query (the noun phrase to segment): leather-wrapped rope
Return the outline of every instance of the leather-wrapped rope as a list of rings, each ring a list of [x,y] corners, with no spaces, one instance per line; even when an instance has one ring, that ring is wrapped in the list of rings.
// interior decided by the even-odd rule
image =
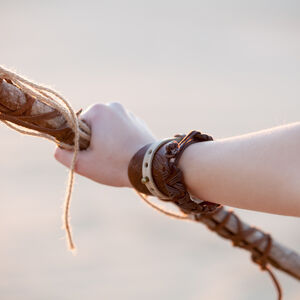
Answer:
[[[74,131],[70,127],[62,114],[56,109],[38,101],[28,94],[21,93],[18,87],[9,79],[0,79],[0,120],[9,122],[22,127],[49,135],[54,137],[58,144],[61,142],[68,145],[74,145]],[[84,138],[80,138],[80,149],[86,149],[89,145],[89,139]],[[10,101],[11,98],[15,98],[15,101]],[[77,114],[78,117],[81,111],[81,110]]]

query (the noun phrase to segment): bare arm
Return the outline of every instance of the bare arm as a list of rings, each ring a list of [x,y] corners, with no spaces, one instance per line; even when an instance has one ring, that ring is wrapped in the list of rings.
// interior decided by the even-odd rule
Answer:
[[[178,166],[183,170],[185,182],[189,191],[200,199],[246,209],[254,210],[287,215],[300,216],[300,122],[245,135],[209,142],[197,143],[190,146],[184,151]],[[145,123],[118,103],[94,105],[81,115],[90,126],[92,130],[90,147],[86,150],[80,151],[76,167],[76,172],[102,184],[123,187],[132,187],[128,179],[127,170],[129,162],[134,153],[146,144],[157,140]],[[55,155],[56,159],[68,167],[72,157],[71,152],[57,148]]]
[[[190,192],[201,199],[240,208],[294,216],[300,216],[300,124],[299,122],[245,135],[223,139],[215,141],[195,144],[185,150],[179,164],[184,174],[185,181]]]

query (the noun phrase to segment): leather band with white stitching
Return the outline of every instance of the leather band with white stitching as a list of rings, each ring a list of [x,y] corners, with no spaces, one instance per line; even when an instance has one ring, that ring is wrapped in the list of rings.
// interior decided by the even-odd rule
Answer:
[[[144,156],[142,168],[142,183],[144,183],[148,189],[152,194],[152,195],[157,197],[160,199],[168,199],[168,198],[165,194],[161,193],[154,182],[152,174],[152,164],[153,158],[156,152],[159,148],[162,145],[170,141],[174,140],[174,138],[167,138],[160,141],[154,143],[150,145]]]

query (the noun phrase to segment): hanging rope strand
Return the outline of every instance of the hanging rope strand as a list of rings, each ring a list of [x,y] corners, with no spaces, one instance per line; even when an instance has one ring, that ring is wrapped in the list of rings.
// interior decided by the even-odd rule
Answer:
[[[75,249],[74,241],[73,241],[70,223],[70,213],[69,215],[72,194],[74,183],[74,172],[79,149],[79,137],[90,140],[90,130],[87,125],[78,119],[76,114],[70,103],[54,90],[34,83],[0,66],[0,78],[12,81],[12,83],[19,87],[23,92],[55,109],[63,116],[74,133],[74,146],[71,146],[62,142],[57,143],[62,147],[69,150],[74,150],[70,168],[66,192],[64,208],[63,221],[68,243],[71,250]],[[33,130],[19,128],[8,121],[4,121],[8,126],[24,134],[41,137],[57,142],[55,138],[47,133],[37,132]]]

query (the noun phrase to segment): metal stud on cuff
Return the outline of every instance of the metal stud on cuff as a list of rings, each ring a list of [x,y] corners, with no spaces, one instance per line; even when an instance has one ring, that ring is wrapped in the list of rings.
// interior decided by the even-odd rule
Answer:
[[[152,175],[152,164],[153,158],[155,154],[161,145],[173,140],[173,138],[167,138],[160,141],[154,143],[149,147],[144,156],[142,168],[142,176],[141,182],[146,185],[146,186],[153,196],[155,196],[159,198],[160,199],[168,199],[168,198],[165,194],[161,193],[154,182]]]

